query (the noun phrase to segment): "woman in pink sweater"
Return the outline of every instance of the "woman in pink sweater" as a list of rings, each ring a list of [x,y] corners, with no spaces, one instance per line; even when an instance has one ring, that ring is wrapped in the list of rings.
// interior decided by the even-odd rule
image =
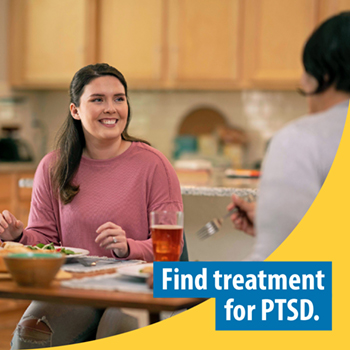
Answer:
[[[176,174],[165,156],[153,148],[146,142],[129,136],[127,131],[130,121],[130,109],[128,101],[126,81],[120,72],[107,64],[97,64],[84,67],[75,74],[70,87],[70,112],[61,130],[57,150],[46,155],[40,163],[35,174],[30,215],[27,228],[9,212],[5,210],[0,216],[0,236],[1,240],[18,241],[24,244],[53,243],[58,245],[88,249],[91,255],[114,257],[118,259],[138,259],[153,261],[152,242],[149,231],[149,212],[156,210],[183,210],[180,187]],[[33,348],[64,345],[117,334],[137,327],[135,320],[116,309],[99,310],[86,307],[71,307],[40,302],[33,302],[23,316],[13,338],[12,349]]]

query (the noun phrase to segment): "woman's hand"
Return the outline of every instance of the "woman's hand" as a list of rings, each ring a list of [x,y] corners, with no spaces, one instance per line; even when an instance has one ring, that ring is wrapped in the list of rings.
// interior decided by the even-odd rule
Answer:
[[[256,236],[255,229],[255,214],[256,202],[247,202],[241,198],[233,194],[232,198],[232,202],[227,208],[228,212],[236,206],[239,210],[239,211],[231,215],[231,219],[236,229],[243,231],[247,234],[252,236]]]
[[[99,227],[96,231],[99,235],[96,237],[95,242],[100,245],[100,247],[107,249],[112,249],[119,258],[126,258],[129,254],[129,247],[126,239],[126,235],[124,230],[119,226],[111,222],[107,222]]]
[[[22,234],[24,227],[23,223],[19,220],[15,219],[17,218],[7,210],[4,210],[0,215],[0,236],[1,240],[6,241],[13,241],[15,240]]]

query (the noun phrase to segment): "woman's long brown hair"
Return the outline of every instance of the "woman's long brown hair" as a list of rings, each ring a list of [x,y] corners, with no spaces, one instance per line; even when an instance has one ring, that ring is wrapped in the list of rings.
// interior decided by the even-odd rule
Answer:
[[[56,160],[51,171],[51,177],[54,193],[58,194],[63,204],[69,204],[79,192],[79,185],[72,182],[78,169],[85,144],[85,139],[81,122],[82,121],[74,119],[69,112],[67,117],[58,134],[56,148],[57,149]],[[85,86],[89,84],[92,80],[102,76],[110,75],[115,77],[121,82],[125,89],[126,98],[128,98],[127,91],[127,84],[123,75],[115,68],[106,64],[97,64],[84,67],[75,74],[70,85],[70,103],[73,103],[78,108],[80,104],[80,99],[84,91]],[[128,111],[127,123],[121,136],[124,141],[149,143],[146,141],[133,137],[128,134],[128,128],[131,117],[130,106],[127,99]]]

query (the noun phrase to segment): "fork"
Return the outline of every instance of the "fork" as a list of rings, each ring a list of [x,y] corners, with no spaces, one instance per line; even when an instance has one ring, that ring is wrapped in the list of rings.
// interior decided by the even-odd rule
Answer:
[[[73,257],[69,263],[75,263],[77,262],[81,264],[86,267],[92,267],[97,265],[97,263],[102,262],[106,264],[112,264],[116,262],[116,260],[110,260],[99,258],[93,259],[85,257]]]
[[[83,265],[84,266],[88,267],[92,266],[96,266],[97,262],[97,260],[93,259],[87,259],[84,257],[72,257],[74,258],[66,259],[66,264],[77,263],[79,263]]]
[[[90,267],[96,266],[97,262],[97,261],[88,262],[88,261],[83,260],[79,260],[79,263],[83,265],[83,266]]]
[[[224,220],[228,217],[232,215],[234,213],[239,211],[240,210],[236,206],[232,209],[222,217],[220,218],[215,218],[204,226],[196,233],[199,237],[201,239],[205,239],[217,233],[220,229]]]

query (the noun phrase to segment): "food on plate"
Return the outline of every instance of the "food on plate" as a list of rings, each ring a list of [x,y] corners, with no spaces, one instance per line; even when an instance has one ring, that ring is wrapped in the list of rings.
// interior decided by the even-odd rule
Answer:
[[[66,254],[64,255],[69,255],[78,254],[71,250],[63,247],[55,247],[53,243],[46,244],[39,243],[39,244],[32,246],[26,246],[30,249],[35,251],[39,251],[39,252],[44,250],[46,252],[52,252]]]
[[[60,253],[64,255],[77,255],[82,253],[77,253],[72,250],[62,247],[55,247],[53,243],[47,244],[46,245],[41,243],[33,246],[26,246],[20,243],[16,242],[2,242],[0,245],[0,272],[8,272],[7,266],[5,265],[3,257],[11,253],[27,253],[29,252],[37,254],[48,253]]]
[[[3,257],[10,253],[21,253],[30,251],[26,248],[26,247],[19,243],[13,242],[2,242],[0,246],[0,272],[7,272],[7,268],[4,262]]]
[[[11,253],[11,254],[16,253],[25,253],[32,252],[32,249],[29,248],[20,243],[16,242],[2,242],[0,245],[0,272],[6,272],[8,271],[3,259],[3,257]],[[37,251],[38,254],[42,252],[43,251]]]
[[[55,247],[53,243],[46,244],[40,243],[39,243],[35,245],[30,245],[26,246],[20,243],[16,242],[3,242],[0,246],[2,248],[4,248],[0,250],[3,251],[7,253],[16,253],[27,252],[29,251],[39,253],[43,252],[48,253],[61,253],[65,255],[71,255],[80,254],[78,253],[77,253],[72,250],[62,247]]]
[[[23,244],[16,242],[4,242],[1,244],[2,250],[4,250],[13,253],[27,252],[29,250]]]
[[[140,268],[140,273],[153,273],[153,265],[151,266],[147,266],[141,269]]]

